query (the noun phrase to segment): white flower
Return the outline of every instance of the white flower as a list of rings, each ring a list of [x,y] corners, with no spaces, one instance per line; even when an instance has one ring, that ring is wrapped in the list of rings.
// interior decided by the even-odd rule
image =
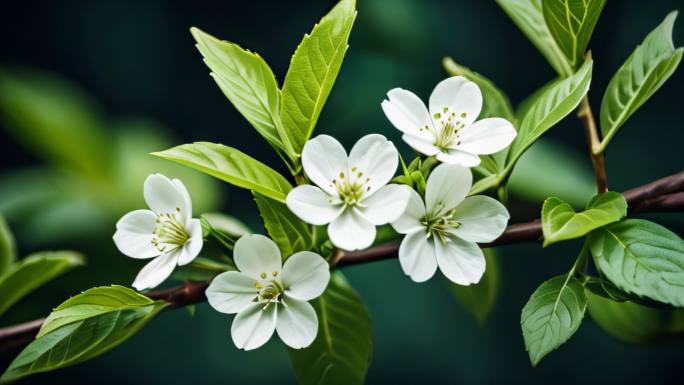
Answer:
[[[308,185],[298,186],[289,193],[286,200],[288,208],[305,222],[316,225],[329,224],[327,231],[331,242],[340,249],[351,250],[362,249],[370,246],[375,238],[376,232],[375,226],[386,224],[394,220],[402,213],[408,202],[410,187],[393,184],[386,185],[392,179],[398,164],[398,153],[393,144],[382,135],[372,134],[360,139],[354,146],[348,156],[341,144],[331,136],[321,135],[308,141],[303,148],[302,157],[303,168],[310,180],[318,186]]]
[[[388,100],[382,101],[382,108],[390,122],[398,129],[404,133],[403,140],[415,150],[428,156],[435,156],[442,163],[459,164],[469,167],[477,166],[480,162],[479,155],[495,153],[507,147],[517,135],[511,123],[503,118],[487,118],[475,122],[482,108],[482,95],[478,86],[460,75],[443,80],[437,84],[429,99],[429,112],[422,101],[412,92],[399,88],[388,91]]]
[[[162,174],[151,174],[144,182],[144,198],[150,210],[142,209],[129,212],[118,221],[113,239],[118,249],[124,254],[132,258],[143,259],[155,258],[144,266],[135,279],[133,286],[138,290],[156,287],[171,275],[176,265],[184,265],[190,263],[199,253],[203,244],[201,222],[192,218],[192,204],[189,193],[183,183],[177,179],[171,180]]]
[[[406,234],[399,248],[399,258],[403,271],[417,282],[425,281],[433,276],[438,266],[446,277],[457,284],[466,285],[478,282],[485,270],[485,261],[483,253],[476,242],[489,242],[499,237],[506,227],[509,215],[505,207],[494,199],[484,196],[466,196],[471,187],[472,177],[470,170],[459,165],[442,164],[434,169],[426,182],[425,204],[419,194],[412,190],[412,197],[403,215],[391,224],[398,233]]]
[[[263,235],[245,235],[236,242],[234,249],[234,261],[239,271],[228,271],[215,277],[206,291],[209,304],[217,311],[228,314],[237,313],[232,323],[231,332],[233,341],[238,348],[248,350],[257,348],[268,342],[275,329],[282,341],[290,347],[297,349],[309,346],[316,337],[318,326],[317,316],[312,306],[307,302],[321,295],[327,286],[330,276],[328,264],[318,254],[307,251],[298,252],[289,257],[283,267],[279,249],[273,241]]]

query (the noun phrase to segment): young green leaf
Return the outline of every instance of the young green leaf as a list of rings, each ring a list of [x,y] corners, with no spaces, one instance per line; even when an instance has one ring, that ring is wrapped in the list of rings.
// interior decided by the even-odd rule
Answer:
[[[568,340],[576,331],[581,323],[586,309],[587,299],[581,282],[574,277],[564,274],[553,278],[541,284],[532,295],[522,311],[521,324],[526,347],[533,366],[537,365],[542,358]]]
[[[71,251],[56,251],[54,252],[41,252],[33,254],[11,265],[0,278],[0,315],[4,313],[8,308],[32,291],[53,279],[77,266],[83,265],[84,259],[81,254]]]
[[[483,249],[486,260],[486,269],[482,278],[477,284],[466,286],[454,284],[449,281],[448,284],[451,292],[460,302],[474,317],[481,326],[485,323],[494,305],[497,296],[499,284],[499,272],[498,259],[493,249]]]
[[[264,222],[264,225],[270,237],[278,246],[281,252],[282,257],[286,258],[299,251],[310,250],[314,244],[310,227],[293,214],[284,203],[275,201],[257,193],[253,193],[260,214]]]
[[[543,0],[496,0],[499,5],[508,15],[529,40],[530,40],[546,59],[553,68],[560,76],[565,77],[570,76],[573,72],[573,68],[565,55],[554,39],[544,19],[542,8]]]
[[[332,384],[357,385],[363,384],[371,359],[372,351],[371,327],[368,312],[359,296],[338,270],[331,274],[331,280],[324,294],[313,302],[318,318],[319,325],[317,337],[309,347],[299,350],[289,349],[290,359],[300,384],[305,385]]]
[[[212,229],[226,234],[231,237],[238,238],[246,234],[251,234],[252,232],[249,227],[236,218],[222,213],[214,212],[201,214],[201,218],[205,219]]]
[[[542,2],[542,8],[544,19],[549,30],[561,51],[562,51],[573,69],[577,68],[582,62],[585,55],[588,44],[597,21],[605,4],[605,0],[585,0],[581,1],[569,0],[548,0]]]
[[[154,155],[177,162],[230,183],[236,186],[255,191],[279,201],[284,202],[287,194],[292,188],[291,184],[280,174],[273,169],[236,149],[224,145],[205,142],[196,142],[196,143],[180,145],[164,151],[152,153]]]
[[[588,91],[591,80],[593,61],[589,58],[575,74],[555,84],[540,96],[529,109],[521,123],[517,136],[511,145],[505,173],[509,173],[521,155],[543,134],[550,128],[574,110]]]
[[[311,136],[322,109],[332,88],[339,71],[348,46],[348,40],[356,13],[355,6],[355,0],[341,0],[327,15],[322,18],[309,35],[305,35],[293,56],[282,89],[282,103],[280,115],[283,123],[286,128],[296,154],[300,154],[305,143]]]
[[[7,223],[2,215],[0,215],[0,278],[3,274],[13,262],[16,258],[16,247],[14,238],[12,233]]]
[[[197,47],[204,58],[205,63],[212,70],[211,75],[225,95],[238,110],[251,124],[280,154],[284,153],[294,158],[294,156],[288,137],[284,133],[280,119],[280,92],[274,75],[267,63],[257,54],[244,49],[233,43],[220,40],[194,27],[190,30],[197,43]]]
[[[684,241],[666,228],[650,221],[638,219],[628,219],[594,230],[589,237],[590,247],[596,266],[611,282],[624,291],[681,307],[684,306]]]
[[[619,129],[633,113],[651,97],[664,83],[672,74],[681,60],[684,47],[675,49],[672,39],[673,25],[677,15],[676,10],[667,15],[664,21],[645,38],[618,70],[607,86],[602,102],[600,112],[600,120],[601,130],[604,137],[599,150],[603,151]]]
[[[595,196],[588,202],[585,211],[577,213],[571,205],[555,197],[547,198],[544,202],[541,215],[544,238],[544,246],[564,240],[579,238],[600,227],[621,220],[627,213],[627,202],[622,194],[615,192],[606,192]]]
[[[587,291],[588,306],[587,311],[594,322],[608,334],[622,341],[637,343],[664,341],[670,339],[673,334],[681,334],[684,330],[684,309],[667,309],[648,307],[630,301],[618,302]]]
[[[69,299],[56,308],[45,321],[36,339],[27,346],[15,359],[0,379],[1,382],[8,382],[32,374],[49,371],[79,363],[95,357],[115,347],[137,332],[162,309],[168,304],[162,301],[154,301],[130,289],[120,286],[93,288]]]

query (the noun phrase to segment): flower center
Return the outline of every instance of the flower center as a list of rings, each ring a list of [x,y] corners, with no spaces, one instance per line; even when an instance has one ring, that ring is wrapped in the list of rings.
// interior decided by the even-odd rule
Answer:
[[[421,223],[426,226],[427,232],[427,237],[434,236],[434,238],[438,239],[444,244],[450,241],[449,236],[449,230],[452,229],[457,228],[462,224],[454,219],[455,209],[452,209],[443,215],[434,217],[430,215],[427,215],[421,219]]]
[[[463,111],[461,114],[457,115],[455,111],[450,111],[449,107],[443,107],[442,112],[434,114],[433,117],[441,127],[436,127],[435,138],[435,146],[442,150],[444,152],[448,152],[448,147],[454,143],[458,146],[460,144],[459,135],[459,131],[466,125],[462,119],[466,119],[467,113]]]
[[[156,224],[153,231],[152,243],[160,252],[168,252],[184,245],[188,241],[189,236],[182,221],[181,220],[180,211],[178,208],[176,213],[157,214]]]
[[[281,302],[281,298],[283,294],[284,290],[280,283],[274,279],[265,284],[259,282],[255,282],[255,286],[258,290],[257,296],[254,300],[255,302],[264,303],[265,304],[262,310],[266,310],[270,304],[277,304]],[[263,273],[259,276],[263,279],[265,279],[269,276],[265,273]],[[273,278],[277,277],[278,273],[274,271],[272,274]]]
[[[351,175],[347,176],[344,172],[339,172],[339,178],[332,181],[332,185],[336,188],[340,198],[345,205],[350,206],[359,206],[361,200],[364,194],[370,190],[370,178],[364,176],[363,172],[360,172],[357,167],[352,167],[351,171]]]

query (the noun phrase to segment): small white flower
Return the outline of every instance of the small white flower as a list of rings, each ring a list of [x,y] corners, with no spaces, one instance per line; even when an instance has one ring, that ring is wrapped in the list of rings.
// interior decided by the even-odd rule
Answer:
[[[309,346],[315,338],[318,330],[318,321],[314,308],[307,302],[321,295],[329,282],[330,274],[328,265],[322,257],[315,253],[307,251],[298,252],[289,257],[283,267],[279,249],[273,241],[263,235],[245,235],[236,242],[234,249],[234,261],[239,271],[228,271],[215,277],[206,291],[209,304],[217,311],[228,314],[237,313],[232,323],[231,332],[233,341],[238,348],[248,350],[256,349],[266,343],[275,331],[283,342],[292,348],[299,349]]]
[[[461,76],[454,76],[446,79],[437,84],[429,99],[429,112],[419,97],[407,90],[396,88],[388,92],[388,100],[382,101],[382,108],[390,122],[398,129],[404,133],[403,140],[415,150],[428,156],[435,156],[441,162],[473,167],[480,163],[479,155],[495,153],[507,147],[517,135],[511,123],[503,118],[487,118],[475,122],[482,109],[482,95],[478,85]]]
[[[354,250],[368,248],[375,239],[376,231],[375,226],[386,224],[396,219],[404,210],[408,202],[410,187],[388,183],[393,177],[398,164],[398,153],[394,145],[383,136],[378,134],[370,134],[360,139],[354,146],[348,156],[342,145],[331,136],[321,135],[308,141],[303,148],[302,157],[303,168],[310,180],[318,186],[308,185],[298,186],[289,193],[286,200],[288,208],[305,222],[316,225],[330,224],[327,229],[329,238],[334,245],[345,250]]]
[[[446,277],[457,284],[466,285],[478,282],[485,270],[485,261],[483,253],[476,242],[489,242],[499,237],[507,225],[509,215],[505,207],[494,199],[484,196],[466,196],[472,185],[472,175],[469,169],[458,165],[442,164],[433,170],[426,183],[425,202],[413,189],[410,201],[403,215],[391,224],[398,233],[406,234],[399,248],[399,258],[403,271],[417,282],[425,281],[433,276],[438,266]]]
[[[144,182],[144,198],[150,210],[142,209],[129,212],[118,221],[113,239],[118,249],[124,254],[132,258],[141,259],[155,258],[144,266],[135,279],[133,286],[138,290],[156,287],[171,275],[176,265],[184,265],[190,263],[199,253],[203,245],[201,220],[192,218],[192,204],[189,193],[183,183],[177,179],[171,180],[162,174],[151,174]]]

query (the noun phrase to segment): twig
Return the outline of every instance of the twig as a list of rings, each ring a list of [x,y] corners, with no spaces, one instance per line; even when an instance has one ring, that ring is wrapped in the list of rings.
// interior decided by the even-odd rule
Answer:
[[[600,145],[600,140],[593,113],[590,106],[588,96],[585,95],[578,110],[577,115],[583,123],[588,142],[589,150],[596,179],[597,189],[599,193],[608,192],[607,177],[605,167],[605,158],[603,152],[598,152],[597,150]]]
[[[672,212],[684,210],[684,171],[624,192],[631,213],[656,211],[661,212]],[[206,301],[205,291],[209,283],[204,282],[187,282],[182,285],[166,289],[152,291],[145,294],[151,299],[162,300],[172,303],[171,308],[178,308]],[[502,235],[493,242],[479,245],[483,247],[490,247],[503,245],[537,241],[542,237],[541,223],[538,219],[530,222],[509,225]],[[399,243],[393,242],[368,249],[344,254],[341,258],[337,258],[335,266],[344,267],[388,259],[397,258]],[[28,343],[36,335],[44,319],[39,319],[20,324],[0,328],[0,350],[6,350]]]

